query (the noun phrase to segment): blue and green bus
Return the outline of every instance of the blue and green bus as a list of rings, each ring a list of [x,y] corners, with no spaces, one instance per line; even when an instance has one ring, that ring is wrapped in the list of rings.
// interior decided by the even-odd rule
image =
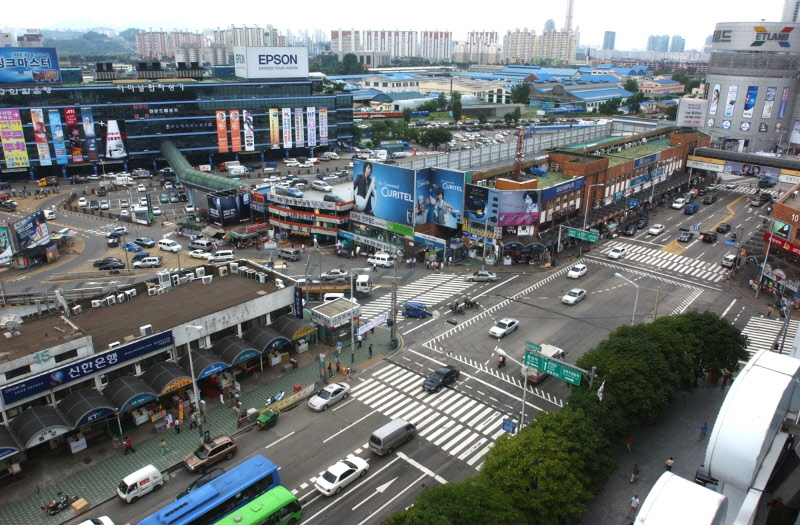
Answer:
[[[242,506],[215,523],[214,525],[292,525],[298,523],[302,517],[302,506],[293,493],[281,486],[273,489]]]
[[[263,456],[255,455],[218,477],[139,522],[138,525],[206,525],[217,521],[243,505],[279,486],[280,482],[278,469],[275,464]]]

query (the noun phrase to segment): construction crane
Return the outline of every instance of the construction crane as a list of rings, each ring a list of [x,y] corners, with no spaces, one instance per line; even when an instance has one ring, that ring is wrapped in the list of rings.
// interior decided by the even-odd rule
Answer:
[[[512,180],[516,181],[520,181],[523,165],[524,155],[523,151],[524,129],[520,129],[522,130],[517,130],[517,143],[514,161],[514,168],[512,174]]]

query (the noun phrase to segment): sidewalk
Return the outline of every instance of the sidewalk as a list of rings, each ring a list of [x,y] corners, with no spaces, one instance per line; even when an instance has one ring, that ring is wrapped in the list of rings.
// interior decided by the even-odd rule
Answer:
[[[197,448],[199,444],[198,430],[190,429],[188,421],[182,425],[179,435],[172,428],[156,434],[151,423],[146,423],[125,434],[131,438],[136,453],[124,457],[122,448],[115,450],[110,440],[90,444],[88,449],[74,455],[61,449],[55,450],[48,456],[23,464],[24,479],[2,489],[4,506],[0,510],[0,523],[20,525],[34,525],[63,523],[75,517],[74,511],[66,510],[52,517],[38,507],[55,497],[58,491],[86,499],[93,507],[116,497],[116,488],[123,477],[141,467],[151,463],[162,471],[179,468],[185,456]],[[296,384],[304,387],[314,384],[320,380],[316,348],[313,343],[307,352],[291,356],[299,361],[298,368],[287,373],[276,367],[267,369],[261,374],[242,381],[241,405],[245,408],[263,408],[268,397],[282,391],[291,396]],[[236,415],[231,408],[220,404],[219,398],[204,398],[209,406],[204,430],[209,430],[212,438],[223,434],[235,436],[246,427],[238,428]],[[355,372],[390,353],[390,332],[386,329],[377,328],[374,335],[368,334],[361,348],[355,347]],[[340,357],[343,366],[350,366],[351,352],[347,343]],[[335,348],[320,344],[319,351],[332,359],[335,354]],[[159,445],[160,440],[165,439],[170,451],[161,456]],[[344,381],[344,376],[340,373],[330,381]],[[369,360],[368,347],[373,344],[373,357]],[[283,413],[279,418],[292,417],[292,412]]]

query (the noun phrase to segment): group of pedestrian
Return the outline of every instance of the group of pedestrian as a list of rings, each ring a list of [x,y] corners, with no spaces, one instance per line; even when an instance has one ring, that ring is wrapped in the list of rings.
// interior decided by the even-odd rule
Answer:
[[[407,258],[406,261],[406,268],[414,268],[416,265],[417,261],[416,257],[411,257],[413,258]]]

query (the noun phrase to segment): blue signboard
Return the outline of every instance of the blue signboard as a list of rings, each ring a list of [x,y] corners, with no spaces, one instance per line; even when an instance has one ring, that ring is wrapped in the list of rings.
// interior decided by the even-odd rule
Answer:
[[[41,83],[50,83],[61,82],[56,48],[28,48],[8,47],[0,49],[0,84]]]
[[[516,433],[516,427],[515,423],[511,420],[506,418],[503,422],[502,427],[505,432],[512,435]]]
[[[638,205],[639,203],[637,199],[630,199],[628,200],[628,204],[630,207],[634,207]]]
[[[581,178],[574,178],[572,180],[549,187],[541,190],[543,201],[547,201],[552,200],[565,194],[571,193],[582,189],[585,185],[585,179]]]
[[[121,412],[125,412],[133,409],[137,407],[148,403],[156,399],[156,395],[149,393],[143,393],[135,396],[129,399],[127,403],[120,409]]]
[[[634,169],[640,168],[640,167],[657,162],[659,157],[658,152],[653,154],[649,155],[634,160]]]
[[[303,315],[302,292],[300,286],[295,286],[294,296],[295,308],[295,313],[296,317],[302,319]]]
[[[0,459],[2,459],[8,456],[18,453],[20,449],[13,447],[0,447]]]
[[[72,382],[76,381],[105,369],[173,345],[172,331],[165,331],[95,355],[90,357],[36,376],[3,388],[0,392],[6,405],[10,404]]]
[[[114,409],[108,408],[99,408],[89,412],[85,414],[76,422],[75,427],[76,428],[86,425],[103,418],[114,414]]]
[[[377,163],[356,160],[354,167],[354,210],[363,213],[389,221],[409,226],[413,226],[415,172],[408,169]]]
[[[695,225],[693,228],[693,231],[698,231],[700,230],[700,226],[699,225]]]
[[[197,380],[214,375],[227,369],[229,366],[222,362],[218,362],[211,365],[203,369],[197,376]]]

